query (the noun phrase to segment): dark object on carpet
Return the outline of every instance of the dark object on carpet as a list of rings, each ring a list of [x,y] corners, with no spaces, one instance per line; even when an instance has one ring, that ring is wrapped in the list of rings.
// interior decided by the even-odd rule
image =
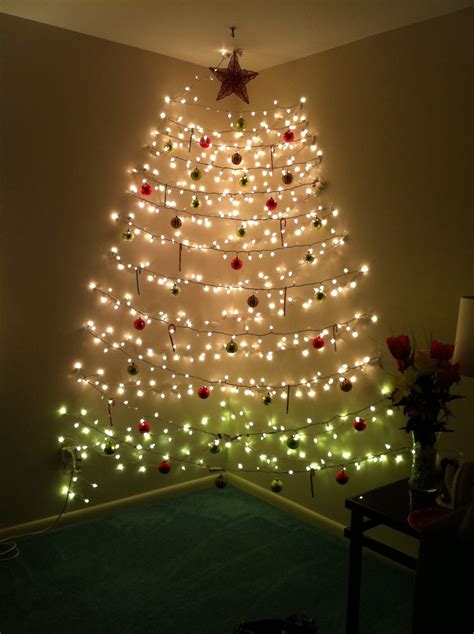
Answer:
[[[293,615],[284,619],[268,619],[242,623],[234,630],[234,634],[316,634],[318,631],[318,627],[314,620],[305,616],[297,615]]]

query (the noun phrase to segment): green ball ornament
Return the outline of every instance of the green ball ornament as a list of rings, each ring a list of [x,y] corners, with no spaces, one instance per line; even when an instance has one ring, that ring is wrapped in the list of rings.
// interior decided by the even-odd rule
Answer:
[[[267,393],[263,398],[262,400],[264,405],[267,405],[265,406],[271,405],[273,400],[271,395],[270,392],[267,392]]]
[[[288,448],[293,450],[297,449],[299,445],[299,441],[293,436],[291,436],[287,441],[286,445],[287,443]]]
[[[196,167],[190,172],[190,176],[193,181],[199,181],[202,177],[202,173],[200,169]]]
[[[170,290],[170,293],[174,296],[180,295],[179,294],[181,290],[180,287],[176,284],[173,284],[173,285]]]
[[[323,225],[322,221],[319,217],[315,217],[312,222],[312,226],[317,229],[320,229]]]
[[[174,149],[174,145],[172,141],[170,140],[169,140],[164,144],[163,149],[163,151],[166,153],[171,153]]]
[[[314,255],[310,252],[308,251],[305,255],[304,257],[304,261],[307,263],[313,263],[315,259]]]
[[[220,447],[219,443],[215,442],[216,443],[212,443],[209,448],[210,453],[215,454],[216,454],[220,452]]]
[[[247,186],[249,182],[248,176],[244,175],[239,179],[239,184],[242,186]]]
[[[112,455],[115,454],[116,450],[116,445],[110,440],[108,440],[104,448],[104,454],[108,455]]]
[[[138,366],[134,363],[130,363],[127,367],[127,371],[130,375],[134,376],[138,374],[139,370]]]
[[[244,237],[246,234],[246,228],[243,226],[242,226],[238,228],[236,232],[239,237]]]
[[[191,207],[195,209],[199,208],[201,205],[201,203],[199,199],[197,198],[193,198],[191,202]]]
[[[315,299],[318,301],[322,301],[326,299],[326,294],[322,291],[317,291],[315,294]]]
[[[230,354],[235,354],[238,350],[238,346],[236,342],[232,340],[226,344],[226,351]]]
[[[122,235],[122,239],[129,242],[133,240],[134,238],[134,233],[129,229],[127,229]]]
[[[283,489],[283,484],[281,480],[279,479],[273,479],[270,486],[273,492],[278,493],[282,491]]]
[[[243,117],[239,117],[236,121],[234,125],[235,128],[239,131],[243,131],[245,130],[247,126],[247,122],[246,121]]]

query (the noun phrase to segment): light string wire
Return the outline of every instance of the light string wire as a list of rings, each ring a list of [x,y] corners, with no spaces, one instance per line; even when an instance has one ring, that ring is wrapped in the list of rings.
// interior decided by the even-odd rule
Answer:
[[[310,248],[319,245],[326,246],[327,242],[338,240],[337,245],[341,245],[348,236],[348,232],[332,235],[328,238],[308,243],[269,247],[257,249],[253,248],[251,249],[245,248],[245,244],[241,243],[237,243],[231,248],[223,248],[215,245],[191,243],[188,238],[170,238],[162,234],[158,234],[140,225],[129,217],[125,217],[118,215],[118,219],[120,219],[128,225],[153,238],[164,242],[168,242],[174,245],[182,244],[186,248],[190,250],[205,251],[214,251],[224,253],[264,253],[281,251],[286,249],[301,248]]]
[[[134,443],[126,439],[115,436],[111,436],[96,426],[89,423],[81,416],[66,414],[62,415],[71,418],[76,422],[80,421],[83,426],[98,433],[104,437],[104,441],[113,438],[121,445],[130,447],[139,453],[143,452],[147,454],[155,455],[162,459],[168,459],[179,463],[191,465],[211,472],[227,472],[268,473],[286,475],[301,473],[307,473],[311,467],[309,466],[304,469],[281,470],[277,469],[268,469],[264,467],[255,469],[219,467],[216,467],[202,462],[198,462],[171,455],[169,452],[162,453],[139,443]],[[362,463],[366,461],[372,461],[376,458],[395,453],[399,454],[408,451],[412,451],[407,446],[400,448],[386,450],[382,452],[371,454],[362,458],[335,463],[326,463],[316,468],[319,472],[327,469],[344,467],[348,465]],[[99,454],[93,445],[89,448]],[[153,465],[148,465],[151,469]]]
[[[258,113],[263,113],[264,115],[268,112],[271,112],[277,110],[285,110],[287,114],[291,114],[291,110],[301,108],[303,102],[300,102],[286,106],[275,104],[271,107],[256,109],[230,110],[218,108],[205,104],[201,104],[193,101],[184,103],[179,100],[179,97],[191,91],[187,91],[176,97],[170,97],[164,100],[166,104],[173,103],[185,107],[190,106],[199,107],[210,111],[228,113],[237,115],[238,114],[249,114],[254,116]],[[213,76],[208,78],[214,80]]]
[[[298,152],[304,148],[304,144],[311,140],[311,145],[317,145],[317,135],[310,135],[306,134],[303,136],[297,137],[288,143],[281,141],[270,143],[247,143],[244,145],[239,145],[238,142],[234,143],[217,143],[211,140],[211,147],[223,153],[227,151],[243,150],[274,149],[276,150],[285,149],[290,146],[302,143]],[[154,130],[152,134],[156,137],[160,136],[168,139],[172,139],[178,143],[198,146],[202,150],[199,140],[192,139],[190,141],[175,135],[169,129],[166,131],[158,130]],[[145,145],[146,148],[151,148],[150,152],[152,156],[156,156],[153,152],[156,146],[152,145]],[[323,158],[318,155],[314,160],[319,161]],[[241,168],[236,166],[236,170]]]
[[[62,507],[59,513],[49,526],[44,529],[36,531],[31,531],[10,537],[0,541],[0,546],[6,545],[6,549],[0,551],[0,562],[14,559],[20,556],[20,550],[15,540],[25,537],[42,534],[51,530],[59,523],[65,513],[70,499],[70,495],[74,478],[77,477],[77,471],[73,468],[71,468],[70,478],[67,487],[66,497]]]
[[[354,321],[359,322],[363,320],[374,318],[368,313],[364,313],[349,319],[330,324],[321,328],[317,327],[307,328],[291,331],[281,331],[271,330],[261,333],[256,333],[251,331],[247,331],[238,333],[220,330],[202,329],[179,323],[179,319],[170,320],[153,315],[131,303],[126,297],[122,300],[111,292],[96,286],[91,290],[109,298],[122,306],[125,305],[136,313],[154,321],[165,324],[166,326],[173,325],[178,329],[186,329],[200,334],[209,335],[209,333],[221,335],[235,339],[243,336],[262,338],[269,336],[284,336],[290,337],[298,334],[322,332],[326,330],[331,330],[335,325],[339,330],[350,324]]]
[[[194,194],[203,193],[208,196],[228,197],[232,197],[260,195],[268,195],[273,193],[281,195],[305,187],[315,189],[314,197],[318,192],[316,185],[324,183],[317,177],[316,177],[310,181],[298,184],[291,187],[283,188],[260,190],[252,190],[247,192],[243,191],[235,192],[223,192],[211,191],[199,192],[198,190],[174,184],[166,183],[146,173],[149,171],[142,168],[133,168],[132,174],[139,176],[139,170],[145,174],[145,180],[156,184],[163,188],[173,189]]]
[[[254,136],[264,131],[267,133],[278,132],[299,127],[307,128],[310,122],[304,117],[298,121],[294,121],[287,125],[277,127],[273,127],[269,125],[262,125],[262,123],[258,129],[244,129],[240,130],[233,127],[220,130],[213,130],[207,129],[202,126],[194,126],[189,124],[185,124],[180,121],[169,116],[165,113],[162,113],[161,120],[166,121],[175,126],[178,127],[186,132],[196,130],[203,134],[217,135],[237,133],[241,138],[245,135]]]
[[[284,382],[277,385],[258,383],[251,384],[230,382],[226,379],[217,379],[211,380],[186,372],[181,372],[163,365],[157,365],[147,359],[132,353],[122,347],[115,347],[102,335],[97,333],[87,326],[85,330],[91,337],[102,342],[109,349],[120,352],[128,358],[149,365],[157,370],[164,371],[173,375],[196,380],[203,384],[214,386],[225,386],[250,390],[264,391],[273,390],[283,390],[289,387],[312,386],[322,381],[337,377],[342,377],[347,374],[354,371],[361,370],[367,366],[376,364],[379,360],[379,356],[367,357],[367,361],[363,361],[353,366],[344,366],[343,370],[325,375],[318,376],[311,379],[294,383]],[[129,387],[137,387],[135,386],[126,386]]]
[[[304,217],[309,219],[314,218],[321,212],[326,212],[326,215],[321,217],[328,217],[335,209],[320,205],[318,210],[308,211],[293,215],[286,215],[288,212],[278,212],[278,214],[263,216],[255,216],[248,218],[234,215],[230,216],[223,215],[223,212],[217,213],[210,213],[204,214],[177,208],[166,203],[158,203],[142,197],[137,192],[127,191],[128,196],[134,198],[139,202],[146,204],[156,210],[162,209],[176,213],[209,219],[210,218],[221,220],[232,221],[242,223],[254,223],[270,221],[278,222],[283,218],[289,220],[297,219]],[[309,195],[298,202],[303,203],[310,199],[315,198],[316,194]],[[197,191],[193,191],[195,199],[201,194],[207,195],[207,192]]]
[[[177,283],[192,284],[198,285],[202,287],[217,288],[225,289],[229,292],[236,290],[242,291],[242,290],[271,293],[271,292],[289,290],[297,288],[313,287],[318,288],[329,282],[348,276],[353,275],[352,282],[358,277],[366,272],[364,267],[357,269],[345,269],[343,273],[314,282],[292,282],[283,286],[251,286],[243,284],[239,285],[220,284],[205,282],[193,279],[162,274],[153,270],[146,266],[131,264],[133,263],[124,264],[117,250],[108,253],[110,258],[117,261],[123,268],[123,270],[139,270],[160,278],[166,281],[171,280]]]

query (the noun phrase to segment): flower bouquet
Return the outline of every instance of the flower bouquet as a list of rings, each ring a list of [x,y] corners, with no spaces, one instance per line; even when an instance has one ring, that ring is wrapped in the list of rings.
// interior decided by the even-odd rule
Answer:
[[[455,345],[441,343],[433,339],[429,351],[418,351],[412,347],[409,336],[401,335],[387,338],[387,345],[392,355],[396,359],[399,372],[393,391],[389,397],[395,407],[401,407],[408,420],[403,429],[412,433],[414,446],[412,471],[410,478],[410,488],[426,491],[433,491],[437,490],[436,473],[436,452],[435,447],[438,432],[449,432],[448,420],[451,415],[449,403],[463,396],[449,393],[453,385],[459,382],[461,377],[459,364],[450,363]]]

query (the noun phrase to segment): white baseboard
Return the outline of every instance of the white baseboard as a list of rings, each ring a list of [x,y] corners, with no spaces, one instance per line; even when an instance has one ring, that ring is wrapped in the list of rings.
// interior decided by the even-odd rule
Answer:
[[[216,475],[210,475],[198,479],[135,495],[92,506],[87,506],[78,510],[66,512],[54,528],[58,528],[89,520],[123,508],[147,503],[157,500],[163,500],[214,486]],[[42,532],[55,522],[56,516],[52,516],[0,529],[0,540],[17,538],[38,532]]]
[[[293,515],[306,522],[340,538],[344,538],[344,525],[334,521],[309,509],[267,489],[253,483],[233,473],[226,473],[226,480],[232,485],[280,509],[289,514]]]
[[[54,528],[58,528],[82,522],[125,508],[151,502],[155,500],[163,500],[188,493],[205,489],[214,486],[216,475],[210,475],[198,479],[139,494],[105,503],[79,509],[74,511],[66,512]],[[338,537],[343,537],[344,526],[292,501],[253,483],[233,473],[226,473],[226,478],[229,484],[274,506],[279,509]],[[57,516],[53,516],[0,529],[0,540],[17,538],[34,533],[45,531],[55,520]]]

